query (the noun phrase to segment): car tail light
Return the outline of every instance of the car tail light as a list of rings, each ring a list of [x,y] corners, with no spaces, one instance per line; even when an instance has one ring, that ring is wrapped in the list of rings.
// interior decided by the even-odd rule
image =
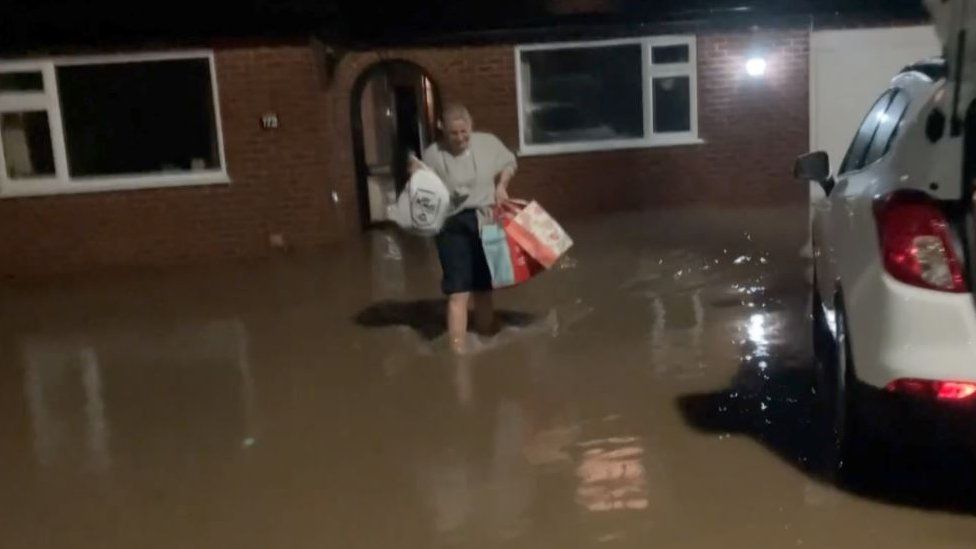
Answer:
[[[932,398],[945,401],[955,401],[967,399],[976,395],[976,383],[970,382],[961,382],[914,379],[898,379],[888,384],[885,389],[890,392],[906,394],[917,397]]]
[[[962,265],[953,247],[948,222],[943,212],[936,203],[921,193],[908,193],[902,192],[893,194],[875,203],[875,211],[885,268],[890,275],[903,282],[920,287],[949,292],[967,292]]]

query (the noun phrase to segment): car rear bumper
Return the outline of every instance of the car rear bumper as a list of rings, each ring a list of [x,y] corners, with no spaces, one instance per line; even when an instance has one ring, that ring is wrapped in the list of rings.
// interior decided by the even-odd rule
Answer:
[[[945,293],[913,287],[882,274],[879,278],[845,293],[847,318],[850,332],[849,336],[857,378],[876,389],[882,389],[894,380],[908,378],[950,381],[976,381],[976,309],[972,294]]]

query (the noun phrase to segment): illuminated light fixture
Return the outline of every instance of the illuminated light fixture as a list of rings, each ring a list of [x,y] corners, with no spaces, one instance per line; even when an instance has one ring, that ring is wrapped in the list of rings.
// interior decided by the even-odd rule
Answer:
[[[751,57],[746,63],[746,72],[751,76],[757,78],[765,75],[767,68],[767,61],[761,57]]]

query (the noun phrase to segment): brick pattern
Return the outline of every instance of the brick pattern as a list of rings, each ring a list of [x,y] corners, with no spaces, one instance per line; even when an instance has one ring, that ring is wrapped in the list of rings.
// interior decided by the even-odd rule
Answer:
[[[218,46],[216,56],[226,158],[233,183],[228,186],[194,187],[0,200],[0,275],[25,275],[126,266],[172,265],[268,255],[273,252],[268,236],[280,232],[290,246],[303,249],[338,241],[358,231],[359,217],[352,145],[350,93],[358,76],[376,62],[390,59],[412,60],[430,73],[443,99],[468,104],[480,129],[495,133],[514,149],[518,133],[513,45],[389,50],[347,53],[333,72],[324,70],[323,47],[304,43]],[[536,198],[558,216],[568,217],[616,210],[698,204],[721,206],[771,205],[806,200],[806,188],[791,181],[790,168],[794,157],[808,147],[808,36],[805,30],[751,33],[704,33],[698,39],[700,136],[707,142],[701,145],[523,158],[514,188],[517,195]],[[766,79],[747,78],[743,67],[749,52],[757,49],[765,52],[769,67]],[[278,130],[262,130],[258,121],[265,112],[277,112],[281,123]]]
[[[809,148],[808,65],[808,32],[803,31],[707,33],[698,36],[699,131],[704,144],[699,145],[528,157],[520,159],[521,168],[513,188],[518,195],[535,198],[559,216],[574,216],[618,210],[702,204],[733,207],[798,203],[806,199],[806,188],[791,180],[792,160]],[[425,68],[438,86],[443,100],[463,102],[470,108],[479,129],[494,133],[514,149],[519,144],[513,45],[466,48],[397,50],[356,54],[348,57],[341,66],[336,87],[345,94],[361,71],[380,59],[407,59]],[[753,51],[761,51],[768,62],[767,76],[759,80],[745,74],[745,62]],[[345,182],[354,178],[351,162],[338,161],[336,178]],[[348,114],[339,113],[344,105],[337,104],[337,135],[349,134]]]
[[[221,49],[215,54],[226,157],[232,184],[228,186],[189,187],[0,200],[0,275],[19,275],[86,270],[117,266],[139,266],[195,263],[270,253],[269,233],[283,232],[290,246],[309,247],[338,237],[345,232],[339,227],[326,191],[330,132],[316,60],[308,43]],[[281,121],[280,129],[271,132],[260,128],[260,116],[267,111],[276,111]]]

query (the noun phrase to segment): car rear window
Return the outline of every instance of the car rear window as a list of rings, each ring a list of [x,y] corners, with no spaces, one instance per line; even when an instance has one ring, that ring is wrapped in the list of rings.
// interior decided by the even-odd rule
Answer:
[[[896,91],[885,113],[880,117],[879,124],[863,162],[863,166],[867,166],[878,160],[887,153],[896,134],[898,126],[909,104],[908,94],[900,91]]]
[[[865,157],[880,123],[886,112],[895,92],[889,90],[882,95],[872,107],[863,121],[847,153],[839,171],[843,173],[860,169],[864,166]]]

